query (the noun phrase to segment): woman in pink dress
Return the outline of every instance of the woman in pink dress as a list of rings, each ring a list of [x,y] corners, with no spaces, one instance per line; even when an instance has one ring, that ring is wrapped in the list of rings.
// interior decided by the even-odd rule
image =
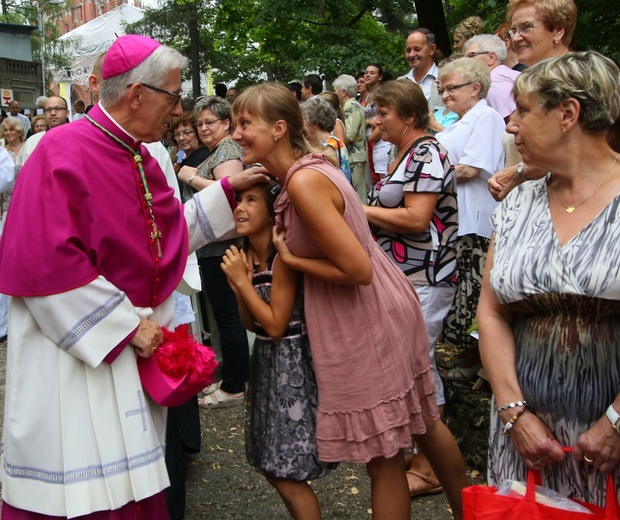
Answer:
[[[282,183],[282,191],[276,203],[276,229],[274,239],[283,263],[303,273],[306,319],[317,379],[319,398],[316,435],[320,459],[325,462],[351,461],[366,464],[370,476],[373,518],[410,519],[410,499],[405,475],[403,449],[411,445],[411,435],[422,446],[444,487],[456,518],[461,518],[460,490],[466,485],[464,466],[456,441],[439,418],[424,322],[418,299],[408,280],[373,240],[359,198],[344,176],[323,155],[310,153],[303,137],[303,120],[299,106],[282,85],[262,84],[246,89],[234,104],[236,127],[233,137],[242,146],[244,164],[260,163]],[[456,473],[462,475],[461,479],[446,478]]]

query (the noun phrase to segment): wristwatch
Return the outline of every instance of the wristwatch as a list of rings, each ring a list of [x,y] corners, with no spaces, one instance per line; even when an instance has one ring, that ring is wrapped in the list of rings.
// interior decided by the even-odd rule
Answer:
[[[520,162],[517,166],[516,170],[518,175],[524,180],[526,181],[530,179],[527,179],[524,173],[524,167],[525,167],[523,162]]]
[[[606,414],[612,425],[617,433],[620,434],[620,416],[613,407],[613,405],[611,405],[606,409]]]

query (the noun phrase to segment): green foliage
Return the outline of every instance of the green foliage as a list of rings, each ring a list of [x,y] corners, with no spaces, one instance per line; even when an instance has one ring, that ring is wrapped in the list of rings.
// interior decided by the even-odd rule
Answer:
[[[289,81],[300,78],[307,72],[317,72],[330,81],[342,73],[354,74],[371,62],[380,62],[385,68],[401,72],[405,67],[402,52],[404,40],[413,18],[412,4],[403,0],[390,0],[380,3],[375,0],[319,0],[313,3],[302,0],[222,0],[197,4],[200,35],[200,56],[205,66],[213,69],[215,81],[236,82],[241,86],[263,80]],[[176,48],[186,56],[190,55],[187,35],[187,17],[181,0],[170,0],[160,9],[147,9],[143,20],[127,27],[127,31],[148,34]]]
[[[596,50],[620,63],[620,37],[620,2],[616,0],[575,0],[579,14],[575,38],[575,50]],[[458,22],[467,17],[473,15],[481,16],[486,22],[486,29],[490,32],[494,31],[506,18],[506,6],[509,0],[448,0],[449,5],[447,15],[449,29],[453,28]]]

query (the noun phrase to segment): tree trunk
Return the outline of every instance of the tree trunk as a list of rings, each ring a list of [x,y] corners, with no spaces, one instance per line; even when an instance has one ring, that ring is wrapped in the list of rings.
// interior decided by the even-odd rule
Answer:
[[[192,96],[194,100],[201,95],[201,86],[200,82],[202,74],[200,58],[200,45],[198,23],[198,17],[196,0],[188,2],[188,9],[189,13],[188,22],[191,50],[190,48],[192,83]]]
[[[433,32],[436,38],[436,42],[437,46],[446,57],[450,55],[452,51],[442,0],[414,0],[416,11],[418,16],[419,26],[426,28]]]

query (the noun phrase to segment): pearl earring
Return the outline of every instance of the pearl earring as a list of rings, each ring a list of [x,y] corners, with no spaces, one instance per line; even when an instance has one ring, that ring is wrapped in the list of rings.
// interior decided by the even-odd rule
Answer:
[[[277,142],[278,141],[278,137],[274,137],[274,141]]]

